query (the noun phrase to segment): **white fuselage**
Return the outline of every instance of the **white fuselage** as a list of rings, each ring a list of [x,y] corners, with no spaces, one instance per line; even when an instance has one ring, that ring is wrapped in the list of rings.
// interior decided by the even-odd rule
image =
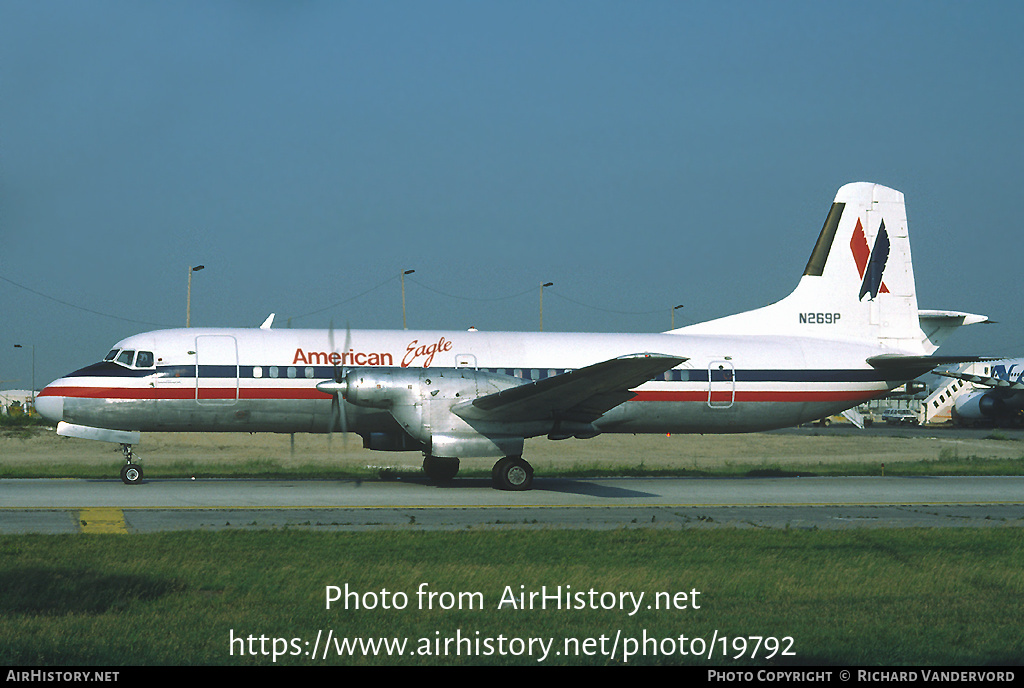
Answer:
[[[326,432],[340,429],[333,419],[331,395],[317,390],[316,384],[335,378],[341,368],[470,368],[532,381],[620,356],[643,352],[686,357],[684,363],[633,390],[637,396],[605,413],[594,425],[602,432],[646,433],[657,432],[743,432],[785,427],[835,413],[882,394],[904,380],[887,380],[865,360],[882,352],[877,345],[802,337],[724,335],[524,333],[464,331],[353,331],[192,328],[151,332],[130,337],[116,344],[109,360],[83,369],[51,383],[38,396],[42,413],[71,423],[114,430],[163,431]],[[346,403],[347,430],[361,434],[393,432],[397,427],[388,410],[357,407]]]

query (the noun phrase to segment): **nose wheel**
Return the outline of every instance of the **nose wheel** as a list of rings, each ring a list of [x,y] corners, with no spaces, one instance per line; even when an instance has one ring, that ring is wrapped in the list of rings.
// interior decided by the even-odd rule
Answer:
[[[126,463],[121,469],[120,474],[121,479],[125,484],[130,485],[140,484],[143,479],[143,469],[137,464],[132,462],[134,455],[130,444],[122,444],[121,447]]]

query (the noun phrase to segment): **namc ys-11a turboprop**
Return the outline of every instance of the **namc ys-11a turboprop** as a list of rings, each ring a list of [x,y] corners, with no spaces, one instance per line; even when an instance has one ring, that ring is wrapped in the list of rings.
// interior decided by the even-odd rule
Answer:
[[[491,474],[498,489],[525,490],[532,485],[533,469],[522,457],[525,438],[590,438],[602,433],[734,433],[783,428],[838,413],[898,387],[941,364],[972,359],[934,357],[939,344],[956,328],[988,319],[964,312],[918,310],[903,194],[880,185],[854,182],[839,189],[798,285],[787,298],[762,308],[657,334],[448,331],[274,330],[270,318],[258,329],[199,328],[169,329],[131,336],[115,344],[105,359],[51,383],[37,395],[37,411],[56,423],[59,435],[121,443],[126,459],[121,478],[127,484],[141,483],[143,474],[131,451],[143,432],[204,431],[300,433],[355,432],[370,450],[423,452],[425,474],[436,481],[454,478],[462,458],[498,457]]]

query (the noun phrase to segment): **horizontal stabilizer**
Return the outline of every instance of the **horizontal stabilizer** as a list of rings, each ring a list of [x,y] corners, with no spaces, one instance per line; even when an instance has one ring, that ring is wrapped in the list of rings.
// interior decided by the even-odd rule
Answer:
[[[943,321],[953,323],[956,327],[974,324],[995,324],[996,322],[983,315],[969,313],[957,311],[931,310],[922,310],[919,311],[919,320],[923,323],[926,321]]]
[[[925,338],[926,351],[934,351],[954,332],[960,327],[975,324],[995,324],[987,316],[956,311],[932,310],[919,310],[919,317],[920,326]]]
[[[635,396],[631,389],[686,361],[683,357],[644,353],[620,357],[512,388],[455,405],[451,410],[465,420],[516,421],[553,419],[590,423],[609,410]]]
[[[891,376],[891,379],[912,379],[929,372],[939,365],[948,365],[956,363],[974,362],[998,359],[976,356],[930,356],[916,355],[884,354],[868,358],[867,363],[876,369]]]

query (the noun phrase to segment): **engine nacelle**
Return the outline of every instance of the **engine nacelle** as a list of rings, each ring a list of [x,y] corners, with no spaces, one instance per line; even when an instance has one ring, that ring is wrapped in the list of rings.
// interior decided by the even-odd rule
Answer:
[[[439,434],[435,433],[432,437],[430,453],[435,456],[461,458],[466,457],[511,456],[522,456],[524,445],[524,438],[506,435],[485,435],[478,433]]]
[[[386,409],[391,409],[397,406],[444,400],[455,402],[486,395],[523,384],[523,380],[506,375],[491,373],[468,368],[359,368],[349,371],[336,387],[346,401],[357,406]]]
[[[343,380],[342,396],[350,403],[357,406],[384,409],[389,409],[409,395],[402,395],[402,388],[412,389],[413,385],[419,384],[416,370],[402,369],[395,370],[389,369],[365,368],[349,372]]]
[[[978,392],[963,395],[956,400],[954,409],[957,417],[961,419],[972,420],[991,419],[1007,412],[1006,404],[1000,399],[992,394],[985,392]]]
[[[520,378],[466,368],[375,368],[368,367],[349,370],[340,382],[325,382],[317,386],[322,391],[338,394],[353,405],[388,410],[408,436],[399,442],[397,437],[369,436],[367,448],[390,450],[421,449],[434,456],[443,457],[497,456],[521,455],[524,437],[530,432],[538,434],[535,428],[524,428],[521,433],[506,426],[492,427],[486,423],[469,423],[452,412],[452,405],[523,384]]]

